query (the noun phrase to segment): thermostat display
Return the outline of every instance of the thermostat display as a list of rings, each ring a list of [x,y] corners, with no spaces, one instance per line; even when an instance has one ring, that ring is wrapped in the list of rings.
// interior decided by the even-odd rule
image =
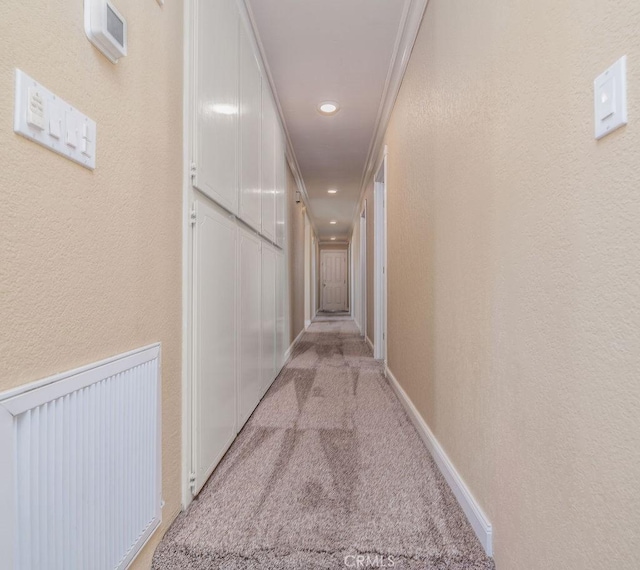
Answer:
[[[85,0],[84,9],[85,32],[88,38],[108,59],[114,63],[127,54],[127,26],[126,21],[110,0]]]

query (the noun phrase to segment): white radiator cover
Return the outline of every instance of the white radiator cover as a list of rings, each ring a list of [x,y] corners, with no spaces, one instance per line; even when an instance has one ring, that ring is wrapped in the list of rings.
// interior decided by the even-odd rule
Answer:
[[[156,344],[16,389],[0,396],[0,567],[13,570],[109,570],[126,568],[161,522],[160,365],[160,345]]]

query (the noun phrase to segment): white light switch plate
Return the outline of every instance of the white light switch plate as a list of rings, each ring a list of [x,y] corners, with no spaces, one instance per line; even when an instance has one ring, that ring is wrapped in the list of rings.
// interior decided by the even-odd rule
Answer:
[[[16,69],[15,100],[14,131],[19,134],[91,170],[96,168],[96,123],[92,120],[45,88],[19,69]]]
[[[594,102],[595,124],[595,139],[600,139],[622,126],[626,125],[628,121],[627,112],[626,56],[624,56],[594,80]]]

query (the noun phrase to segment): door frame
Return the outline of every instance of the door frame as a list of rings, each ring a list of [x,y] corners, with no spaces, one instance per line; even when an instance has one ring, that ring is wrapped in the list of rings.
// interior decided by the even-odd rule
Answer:
[[[318,304],[317,299],[317,285],[318,281],[317,274],[317,241],[312,229],[311,230],[311,268],[310,291],[310,320],[313,321],[317,314],[317,308]]]
[[[375,329],[374,340],[374,358],[387,362],[387,232],[387,216],[386,212],[387,198],[387,146],[385,145],[382,158],[374,176],[374,325]]]
[[[345,269],[346,273],[345,294],[346,306],[344,311],[349,311],[348,293],[349,289],[349,257],[347,249],[339,249],[335,250],[329,249],[320,249],[320,310],[324,312],[324,292],[323,277],[324,263],[323,259],[326,254],[333,254],[338,253],[344,255],[345,259]]]
[[[357,298],[360,304],[361,330],[361,335],[366,337],[367,331],[367,263],[366,265],[367,257],[367,202],[365,198],[360,215],[359,222],[359,258],[360,289],[359,296],[354,297],[354,305]]]

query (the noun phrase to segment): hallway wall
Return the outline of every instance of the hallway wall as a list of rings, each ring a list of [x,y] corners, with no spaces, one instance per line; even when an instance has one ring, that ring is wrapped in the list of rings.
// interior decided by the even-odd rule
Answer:
[[[604,2],[558,1],[480,3],[469,0],[431,0],[386,134],[389,150],[388,191],[389,365],[493,523],[496,564],[499,569],[631,570],[640,567],[640,505],[637,487],[640,476],[640,224],[640,119],[640,4],[635,0]],[[629,59],[629,125],[597,143],[593,134],[593,79],[626,52]]]
[[[0,278],[0,391],[17,386],[158,341],[162,342],[163,468],[163,530],[170,523],[180,507],[181,450],[180,445],[181,385],[182,104],[182,2],[177,0],[160,7],[155,1],[118,3],[129,25],[129,54],[114,66],[89,43],[83,29],[83,2],[59,2],[4,0],[0,5]],[[13,133],[14,70],[17,66],[97,122],[97,168],[93,173]],[[151,540],[135,567],[148,565],[156,540]]]
[[[295,194],[298,189],[296,182],[288,164],[286,170],[286,182],[289,218],[288,230],[289,234],[287,238],[289,245],[289,268],[290,312],[290,343],[294,341],[304,328],[305,295],[304,282],[304,215],[304,203],[296,204],[295,199]]]

